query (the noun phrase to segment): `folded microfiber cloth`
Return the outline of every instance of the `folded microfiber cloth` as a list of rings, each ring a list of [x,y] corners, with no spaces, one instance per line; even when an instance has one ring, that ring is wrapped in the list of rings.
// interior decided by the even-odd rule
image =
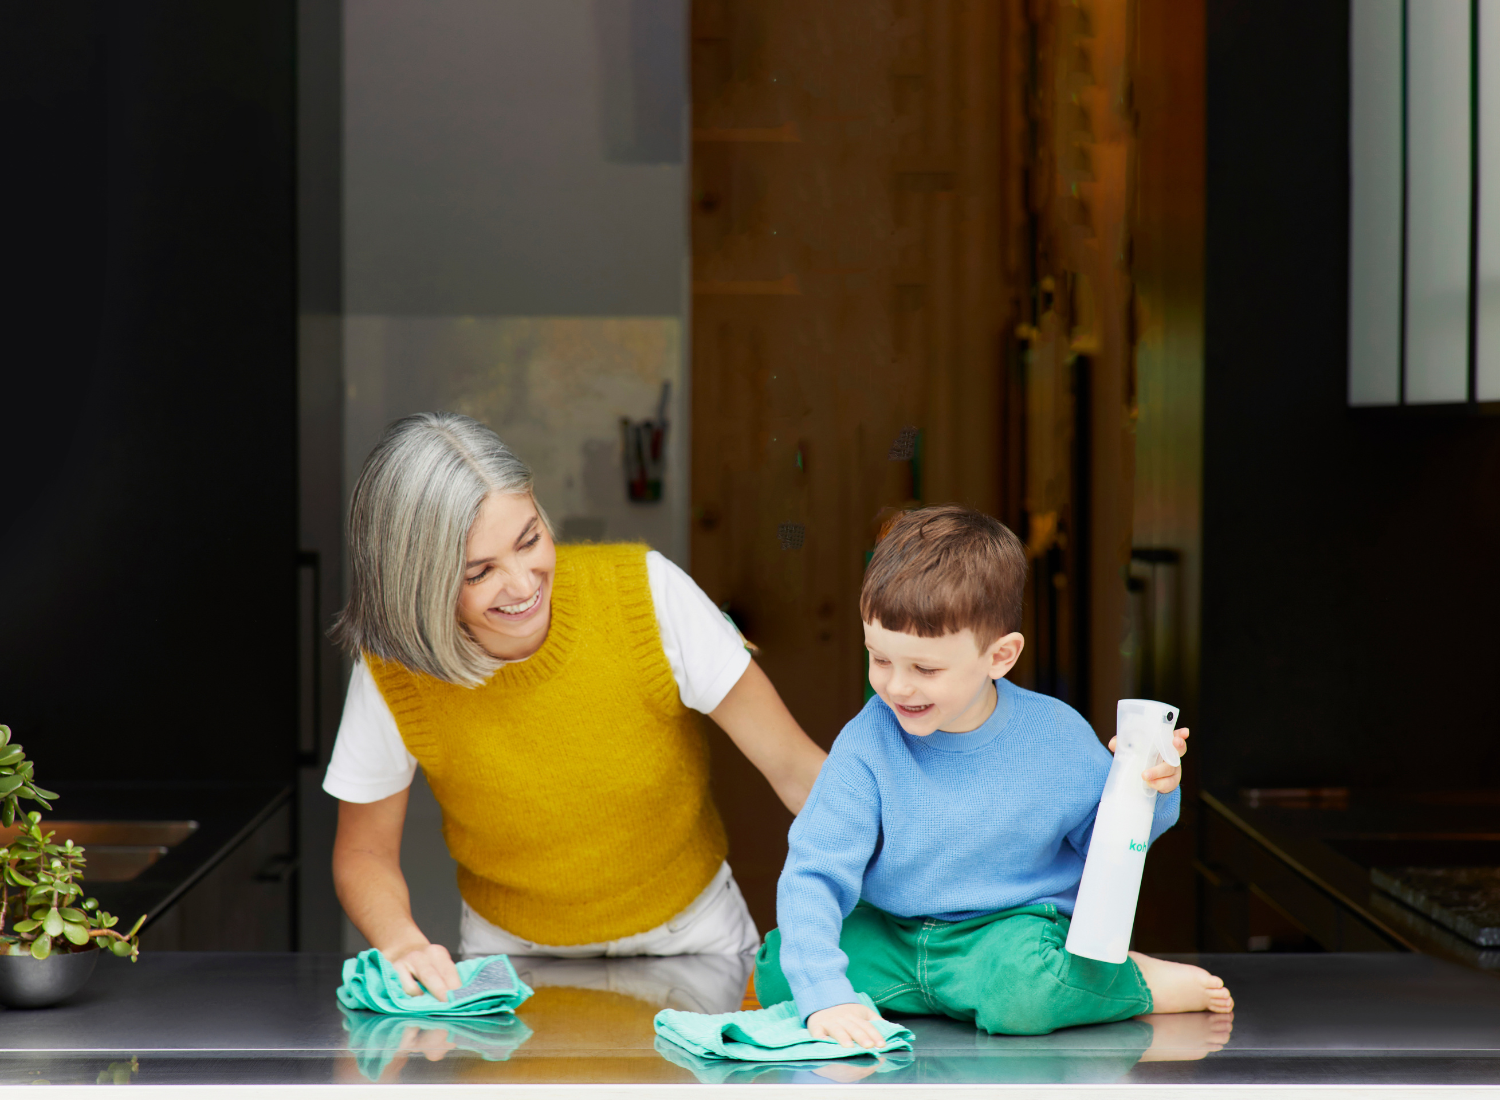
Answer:
[[[392,1014],[437,1017],[466,1017],[513,1011],[533,994],[531,988],[521,981],[505,955],[497,955],[456,963],[462,987],[448,992],[447,1001],[440,1001],[425,992],[415,997],[406,995],[395,969],[378,950],[370,949],[343,963],[343,983],[337,991],[337,999],[344,1007]]]
[[[798,1061],[750,1062],[699,1056],[659,1036],[654,1043],[655,1050],[665,1059],[693,1073],[700,1083],[710,1085],[760,1083],[788,1083],[787,1074],[811,1073],[830,1064],[826,1058],[815,1061]],[[850,1056],[835,1063],[840,1066],[880,1073],[888,1073],[911,1066],[915,1056],[910,1051],[900,1051],[887,1055],[863,1051],[861,1055]],[[790,1083],[798,1080],[794,1075]]]
[[[871,1022],[885,1042],[877,1048],[845,1047],[832,1039],[815,1039],[803,1025],[793,1001],[785,1001],[768,1008],[712,1015],[664,1009],[654,1019],[656,1034],[700,1056],[747,1061],[813,1061],[912,1050],[914,1036],[910,1029],[882,1018]],[[859,994],[860,1002],[874,1011],[874,1004],[865,994]]]
[[[533,1033],[519,1018],[509,1014],[480,1017],[444,1017],[398,1016],[342,1009],[345,1029],[349,1032],[348,1045],[362,1074],[371,1082],[378,1082],[397,1054],[401,1053],[410,1029],[441,1030],[455,1049],[473,1052],[487,1061],[506,1061]]]

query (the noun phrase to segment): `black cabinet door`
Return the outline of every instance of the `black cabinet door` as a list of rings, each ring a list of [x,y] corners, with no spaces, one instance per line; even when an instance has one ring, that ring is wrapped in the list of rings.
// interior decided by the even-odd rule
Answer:
[[[0,396],[0,715],[36,760],[40,779],[285,777],[291,773],[296,713],[296,577],[294,139],[294,4],[289,0],[154,0],[117,4],[9,4],[0,9],[0,131],[6,135],[6,171],[0,175],[6,230]]]

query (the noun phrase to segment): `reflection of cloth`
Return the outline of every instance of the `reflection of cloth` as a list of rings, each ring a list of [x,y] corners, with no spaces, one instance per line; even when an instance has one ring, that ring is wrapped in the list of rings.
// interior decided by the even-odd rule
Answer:
[[[881,1009],[900,1014],[942,1014],[974,1023],[987,1032],[1015,1035],[1045,1034],[1059,1028],[1123,1020],[1152,1010],[1152,996],[1134,960],[1116,965],[1071,955],[1064,948],[1069,922],[1050,902],[952,922],[894,916],[861,901],[842,925],[839,948],[848,959],[847,975],[855,990],[870,996]],[[756,991],[763,1004],[793,996],[782,965],[785,954],[779,930],[772,930],[757,957]]]
[[[680,913],[654,929],[617,940],[593,944],[558,946],[539,944],[519,938],[487,921],[464,901],[461,916],[460,953],[464,957],[499,954],[518,956],[541,955],[560,957],[702,955],[754,953],[761,940],[728,864],[724,862],[709,885]]]
[[[378,1081],[396,1055],[402,1051],[402,1044],[410,1029],[442,1029],[455,1049],[471,1051],[488,1061],[504,1061],[532,1035],[532,1031],[515,1016],[507,1014],[483,1017],[455,1018],[412,1016],[396,1016],[340,1008],[344,1015],[344,1028],[349,1033],[348,1048],[354,1055],[361,1073],[372,1082]]]
[[[446,1001],[439,1001],[425,991],[414,998],[404,992],[399,975],[390,962],[376,949],[368,949],[343,964],[343,983],[336,992],[339,1002],[347,1008],[401,1015],[417,1015],[433,1017],[470,1017],[512,1012],[532,994],[532,990],[520,980],[507,958],[502,955],[463,961],[456,965],[463,986],[449,992]]]
[[[817,1039],[803,1026],[794,1003],[789,1000],[760,1010],[722,1013],[713,1015],[669,1010],[660,1011],[655,1018],[656,1034],[700,1056],[747,1061],[814,1061],[911,1050],[913,1033],[902,1025],[880,1018],[869,1021],[885,1042],[878,1048],[846,1047],[831,1038]],[[874,1003],[862,993],[859,1001],[873,1011]]]
[[[750,955],[686,955],[670,957],[576,958],[521,957],[514,961],[521,979],[531,988],[566,987],[620,994],[655,1008],[720,1014],[740,1008],[754,958]]]
[[[479,686],[450,683],[366,653],[364,660],[397,721],[402,740],[419,761],[442,812],[444,837],[456,862],[460,894],[486,919],[518,936],[554,944],[602,942],[649,930],[679,914],[715,875],[727,853],[727,838],[709,790],[708,741],[699,715],[683,704],[663,649],[648,583],[644,544],[559,546],[550,585],[550,625],[543,646],[526,661],[504,665]]]
[[[729,1059],[701,1057],[659,1036],[655,1041],[655,1049],[667,1060],[690,1071],[704,1084],[749,1083],[770,1073],[809,1072],[826,1065],[826,1061],[749,1062]],[[862,1050],[859,1055],[846,1059],[846,1064],[857,1067],[870,1065],[875,1073],[885,1073],[903,1069],[915,1058],[911,1052],[897,1052],[887,1055],[873,1055]]]

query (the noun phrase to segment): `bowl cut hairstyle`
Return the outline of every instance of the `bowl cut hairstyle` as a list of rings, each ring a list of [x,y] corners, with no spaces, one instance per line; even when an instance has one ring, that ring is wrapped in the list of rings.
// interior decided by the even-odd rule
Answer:
[[[1013,532],[993,517],[956,505],[939,505],[903,512],[892,521],[877,545],[864,577],[859,609],[864,622],[878,621],[885,629],[931,638],[971,629],[981,652],[1006,634],[1020,629],[1027,568],[1025,548]]]
[[[330,633],[355,658],[367,652],[446,682],[472,687],[485,683],[502,663],[484,651],[459,622],[457,608],[463,580],[467,536],[488,493],[533,494],[533,472],[487,426],[456,413],[418,413],[392,422],[365,462],[352,492],[348,519],[351,571],[351,598]],[[551,531],[547,515],[537,503],[539,520]]]

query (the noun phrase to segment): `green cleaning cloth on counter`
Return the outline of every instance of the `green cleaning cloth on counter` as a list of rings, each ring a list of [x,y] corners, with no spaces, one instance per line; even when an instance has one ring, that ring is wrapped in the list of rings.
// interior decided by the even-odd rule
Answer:
[[[347,1008],[394,1014],[446,1018],[480,1016],[513,1011],[533,994],[531,988],[521,981],[505,954],[457,962],[456,966],[462,987],[448,992],[447,1001],[440,1001],[424,991],[414,998],[405,993],[395,968],[377,949],[368,949],[343,964],[343,982],[336,994],[340,1003]]]
[[[802,1024],[794,1002],[788,1000],[767,1008],[710,1015],[674,1010],[661,1010],[654,1019],[656,1034],[700,1056],[743,1061],[815,1061],[912,1050],[914,1035],[908,1028],[882,1018],[870,1021],[885,1041],[880,1047],[869,1049],[860,1046],[844,1047],[832,1039],[815,1039]],[[874,1003],[864,994],[859,994],[860,1002],[875,1011]]]
[[[826,1057],[811,1061],[746,1062],[697,1055],[659,1036],[654,1043],[655,1050],[666,1060],[693,1073],[700,1084],[713,1085],[757,1083],[822,1083],[822,1080],[803,1080],[805,1074],[817,1074],[820,1069],[826,1072],[818,1076],[824,1080],[841,1080],[825,1071],[832,1065],[851,1072],[852,1078],[901,1070],[912,1064],[915,1056],[911,1051],[899,1051],[889,1055],[864,1052],[830,1063]]]

